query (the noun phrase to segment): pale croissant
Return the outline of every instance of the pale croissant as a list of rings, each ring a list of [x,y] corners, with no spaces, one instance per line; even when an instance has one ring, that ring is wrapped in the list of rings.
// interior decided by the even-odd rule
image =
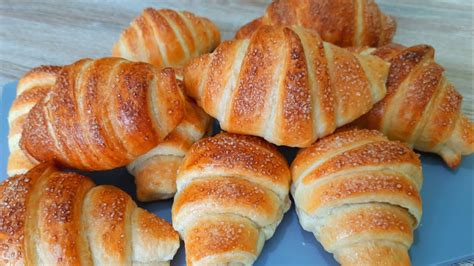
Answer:
[[[422,213],[422,205],[419,191],[423,180],[420,160],[412,150],[400,142],[390,141],[379,132],[374,130],[352,130],[336,133],[320,140],[310,147],[301,151],[297,156],[291,166],[293,182],[292,193],[300,223],[303,229],[312,232],[325,249],[333,254],[336,260],[343,265],[410,265],[408,250],[413,242],[413,230],[419,225]]]
[[[149,151],[167,136],[181,121],[184,115],[184,97],[177,83],[173,69],[159,69],[149,64],[132,62],[117,58],[103,58],[98,60],[84,59],[64,67],[51,90],[29,113],[23,129],[20,145],[26,152],[39,161],[55,160],[62,165],[73,168],[88,170],[99,170],[110,169],[126,165],[139,156]]]
[[[379,130],[391,139],[402,141],[420,151],[438,153],[450,167],[454,168],[460,164],[462,155],[472,154],[474,150],[474,125],[461,111],[462,96],[446,78],[443,73],[444,69],[434,61],[434,49],[427,45],[420,45],[409,47],[394,44],[376,49],[365,49],[362,53],[371,53],[380,57],[391,63],[387,84],[387,96],[375,106],[369,113],[357,120],[354,124],[360,126]]]
[[[47,94],[55,83],[57,76],[62,67],[57,66],[42,66],[33,69],[26,73],[19,81],[17,86],[16,97],[10,109],[8,117],[9,127],[8,141],[10,153],[8,160],[7,172],[8,176],[26,173],[26,172],[38,163],[22,150],[19,145],[23,125],[29,112],[34,106],[38,102]]]
[[[196,99],[199,105],[209,114],[218,119],[222,128],[229,132],[259,136],[275,144],[298,147],[307,147],[317,139],[332,133],[336,128],[351,122],[371,109],[374,104],[383,98],[386,92],[385,83],[389,65],[378,57],[358,54],[322,41],[316,33],[300,27],[280,27],[262,26],[248,39],[236,40],[223,42],[214,52],[191,60],[184,68],[184,80],[186,93]]]
[[[247,38],[258,28],[263,25],[289,26],[298,25],[315,31],[319,33],[323,40],[344,47],[353,47],[370,46],[375,47],[384,45],[391,42],[396,30],[396,22],[392,17],[381,12],[377,4],[372,0],[275,0],[268,7],[263,17],[257,19],[247,24],[238,31],[236,37],[239,38]]]
[[[185,11],[177,11],[166,9],[156,10],[152,8],[146,8],[141,15],[134,19],[128,28],[124,30],[119,40],[114,46],[112,51],[112,55],[134,61],[148,62],[158,67],[173,67],[180,66],[190,59],[204,53],[210,52],[220,43],[220,34],[218,28],[211,21],[206,18],[200,17]]]
[[[97,186],[88,178],[77,174],[60,172],[51,163],[44,163],[35,167],[25,174],[11,177],[0,184],[0,258],[2,265],[168,265],[179,247],[179,237],[170,224],[143,209],[139,208],[125,192],[112,186]]]
[[[186,101],[184,120],[157,146],[145,154],[135,160],[127,166],[128,172],[134,176],[137,189],[137,199],[144,202],[172,198],[176,191],[176,177],[178,168],[191,145],[209,132],[212,120],[203,110],[190,100]]]
[[[257,137],[223,133],[213,137],[200,140],[193,145],[181,165],[177,179],[177,192],[172,208],[173,226],[180,234],[185,243],[187,265],[252,265],[257,258],[266,240],[272,237],[285,212],[289,209],[290,204],[289,197],[290,174],[287,162],[274,146]]]

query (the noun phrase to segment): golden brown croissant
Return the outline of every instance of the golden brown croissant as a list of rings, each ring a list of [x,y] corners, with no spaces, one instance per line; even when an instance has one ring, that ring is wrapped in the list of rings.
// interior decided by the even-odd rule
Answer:
[[[306,230],[312,232],[326,250],[334,254],[336,260],[343,265],[411,265],[408,251],[413,241],[413,231],[419,223],[422,215],[422,206],[419,192],[423,181],[421,165],[417,154],[400,142],[387,140],[380,132],[373,130],[350,130],[337,133],[319,140],[309,148],[300,151],[291,166],[293,182],[292,193],[301,226]]]
[[[31,110],[25,123],[19,145],[38,161],[54,160],[65,166],[85,170],[99,170],[115,168],[126,165],[139,156],[153,148],[169,134],[182,120],[184,113],[184,97],[177,83],[173,69],[159,69],[149,64],[132,62],[117,58],[104,58],[96,60],[84,59],[64,67],[50,93]]]
[[[97,186],[88,178],[77,174],[59,172],[51,163],[42,163],[25,174],[12,177],[0,184],[0,262],[5,265],[133,265],[168,265],[179,247],[179,237],[169,223],[138,207],[126,193],[112,186]]]
[[[461,155],[467,155],[474,152],[474,125],[461,111],[462,96],[456,90],[452,84],[443,76],[444,69],[434,61],[434,49],[427,45],[420,45],[409,47],[393,44],[376,49],[366,49],[361,52],[365,54],[371,53],[380,57],[391,63],[387,84],[387,96],[375,106],[369,113],[357,120],[354,124],[360,126],[379,130],[391,139],[402,141],[421,151],[438,153],[452,169],[461,163]]]
[[[299,27],[281,27],[261,26],[250,39],[237,40],[223,42],[214,52],[191,60],[184,68],[184,80],[186,93],[196,99],[199,105],[209,114],[218,119],[222,128],[230,132],[260,136],[273,143],[280,145],[303,147],[308,146],[318,138],[332,133],[335,129],[356,119],[371,109],[374,103],[383,98],[386,92],[385,83],[389,65],[382,60],[374,56],[359,55],[325,42],[315,33]]]
[[[185,11],[182,12],[165,9],[156,10],[152,8],[146,8],[131,24],[122,34],[119,40],[112,49],[112,56],[122,57],[129,60],[147,62],[159,67],[180,66],[190,59],[204,53],[210,52],[220,43],[220,34],[218,28],[209,20]]]
[[[134,176],[137,189],[137,198],[144,202],[163,199],[167,199],[173,197],[176,191],[176,177],[178,168],[191,145],[209,132],[211,124],[211,118],[200,108],[190,100],[187,99],[184,118],[180,124],[157,146],[145,154],[139,157],[127,166],[128,172]]]
[[[8,118],[9,122],[9,132],[8,139],[10,154],[8,160],[7,175],[11,176],[25,173],[36,164],[35,160],[26,154],[19,146],[23,125],[29,112],[37,102],[39,102],[50,90],[56,81],[56,77],[61,69],[59,66],[42,66],[33,69],[26,73],[19,81],[17,87],[16,97],[10,109]]]
[[[381,12],[376,3],[372,0],[275,0],[268,7],[264,16],[249,23],[240,29],[237,33],[236,38],[246,38],[250,37],[252,33],[262,25],[269,25],[286,26],[299,25],[306,28],[314,30],[320,34],[323,40],[343,47],[356,46],[356,47],[367,46],[375,47],[384,45],[391,42],[396,30],[396,23],[393,18]]]
[[[290,174],[287,162],[274,146],[257,137],[223,133],[213,137],[200,140],[192,146],[179,169],[177,180],[177,191],[172,209],[173,225],[185,241],[187,265],[250,265],[256,260],[266,240],[273,235],[284,214],[291,204],[288,197],[290,181]]]

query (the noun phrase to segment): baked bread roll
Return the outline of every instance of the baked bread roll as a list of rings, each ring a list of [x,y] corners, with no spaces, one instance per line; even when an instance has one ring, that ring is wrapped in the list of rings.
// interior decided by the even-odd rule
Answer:
[[[152,8],[146,8],[141,15],[134,19],[128,28],[123,31],[119,40],[114,46],[112,50],[112,56],[121,57],[133,61],[140,61],[149,63],[159,67],[173,67],[180,66],[190,59],[204,53],[211,52],[220,43],[220,33],[216,25],[206,18],[200,17],[185,11],[175,11],[167,9],[156,10]]]
[[[413,241],[413,231],[420,222],[422,211],[420,192],[423,180],[420,161],[417,154],[400,142],[390,141],[379,132],[374,130],[350,130],[336,133],[318,141],[310,147],[300,151],[291,166],[291,171],[293,180],[292,193],[301,226],[307,231],[311,231],[326,250],[334,254],[335,259],[343,265],[411,265],[408,251]]]
[[[59,66],[42,66],[33,69],[26,73],[19,81],[17,86],[16,97],[10,109],[8,117],[9,127],[8,141],[10,153],[8,160],[7,172],[8,176],[11,176],[25,173],[34,166],[37,162],[29,156],[20,148],[19,143],[24,123],[29,112],[37,102],[39,102],[50,90],[56,81],[56,77],[61,69]]]
[[[389,65],[378,57],[353,53],[323,41],[317,34],[299,27],[281,27],[261,26],[250,39],[237,40],[223,42],[214,52],[191,60],[184,68],[184,80],[186,93],[196,99],[198,104],[209,114],[219,120],[222,129],[231,132],[259,136],[275,144],[297,147],[307,147],[317,139],[332,133],[336,128],[351,122],[371,109],[374,103],[383,98],[386,92],[385,83]]]
[[[137,199],[144,202],[172,198],[176,191],[176,177],[178,168],[191,145],[195,142],[203,137],[212,130],[212,120],[205,112],[189,99],[186,102],[184,119],[160,144],[145,154],[139,157],[127,166],[129,173],[134,176],[137,189]]]
[[[255,137],[225,133],[221,133],[213,137],[203,139],[193,144],[178,171],[177,184],[177,191],[172,209],[173,226],[180,234],[185,243],[187,265],[250,265],[256,260],[266,240],[272,237],[285,212],[289,209],[290,203],[289,196],[290,174],[287,162],[275,147],[261,139]]]
[[[29,113],[23,131],[19,146],[38,161],[55,160],[63,166],[86,170],[101,170],[110,169],[126,165],[139,156],[149,151],[167,136],[182,121],[184,114],[184,97],[177,83],[173,69],[159,69],[149,64],[131,62],[117,58],[104,58],[96,60],[84,59],[64,67],[50,92]]]
[[[42,163],[23,175],[18,175],[10,178],[0,184],[0,261],[5,265],[168,265],[179,247],[179,237],[170,224],[137,206],[127,194],[119,189],[111,186],[97,186],[88,178],[77,174],[59,172],[51,163]]]
[[[297,25],[313,30],[319,33],[323,40],[344,47],[354,47],[368,46],[375,47],[384,45],[391,42],[396,30],[396,22],[392,17],[381,12],[377,4],[372,0],[275,0],[268,7],[263,17],[257,19],[242,27],[236,34],[236,38],[247,38],[262,25],[290,26]]]
[[[460,164],[462,155],[472,154],[474,150],[474,125],[461,111],[462,96],[446,78],[443,74],[444,68],[434,61],[434,49],[427,45],[418,45],[409,47],[393,44],[376,49],[363,49],[362,54],[370,53],[379,56],[391,64],[390,70],[387,82],[387,96],[381,101],[375,105],[373,109],[354,124],[358,126],[379,130],[391,139],[403,141],[411,147],[421,151],[437,153],[442,157],[449,167],[454,168]]]

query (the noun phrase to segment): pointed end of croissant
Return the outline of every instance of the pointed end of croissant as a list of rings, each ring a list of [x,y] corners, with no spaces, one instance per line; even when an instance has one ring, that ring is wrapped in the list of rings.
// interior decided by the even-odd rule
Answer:
[[[120,40],[118,41],[116,42],[118,43],[115,43],[112,49],[112,57],[122,57],[121,51],[120,48],[121,44]]]
[[[237,39],[241,39],[250,38],[250,37],[259,27],[263,25],[263,23],[262,18],[258,18],[248,23],[241,28],[239,30],[236,34],[235,38]]]
[[[152,93],[150,99],[151,105],[154,110],[154,114],[162,114],[161,117],[157,115],[152,116],[155,119],[160,119],[160,121],[156,121],[156,124],[162,125],[158,128],[161,130],[160,141],[162,140],[174,130],[184,118],[185,114],[185,102],[186,100],[185,95],[181,88],[175,74],[174,69],[170,68],[162,68],[159,72],[156,89],[159,92]],[[162,95],[168,95],[168,97],[161,99]],[[166,109],[166,113],[162,111]]]
[[[384,14],[382,14],[381,21],[381,27],[382,25],[381,34],[377,46],[382,46],[391,42],[395,34],[397,26],[396,20],[391,16]]]
[[[11,152],[9,158],[8,157],[7,170],[7,176],[12,176],[26,173],[29,169],[33,168],[37,163],[38,162],[35,162],[26,155],[25,152],[20,149],[18,149]]]
[[[378,102],[384,98],[387,92],[386,87],[386,83],[389,73],[390,67],[389,63],[376,56],[360,54],[356,56],[359,60],[365,71],[367,79],[368,79],[370,86],[374,103]]]
[[[458,167],[460,164],[462,155],[469,155],[474,153],[474,124],[462,113],[460,118],[459,118],[455,128],[449,138],[445,143],[439,153],[448,166],[453,169]]]
[[[221,42],[221,33],[217,25],[214,23],[209,19],[202,17],[201,18],[201,19],[206,26],[207,31],[211,34],[208,34],[211,36],[208,49],[205,49],[207,50],[202,52],[210,52],[214,50]]]
[[[208,63],[210,59],[210,53],[202,56],[192,59],[184,66],[183,71],[183,75],[184,89],[186,94],[194,99],[199,103],[201,95],[200,92],[200,86],[201,80],[205,74],[204,72]]]
[[[389,61],[398,54],[406,48],[405,46],[395,43],[392,43],[385,45],[372,50],[371,49],[371,54],[379,57],[386,61]]]
[[[442,158],[448,166],[449,168],[454,169],[455,169],[460,165],[461,161],[461,155],[457,153],[452,151],[448,152],[444,151],[441,155]]]
[[[176,174],[183,157],[178,156],[157,154],[148,158],[139,159],[133,163],[135,167],[128,168],[130,173],[134,176],[137,189],[137,197],[140,202],[150,202],[152,201],[168,199],[173,197],[176,191]]]
[[[200,218],[199,222],[191,224],[187,227],[186,232],[183,237],[186,244],[186,257],[187,265],[252,265],[260,253],[265,241],[264,233],[258,229],[252,221],[246,218],[237,215],[215,214]]]
[[[180,245],[178,233],[172,228],[171,224],[141,208],[137,208],[133,211],[132,218],[132,222],[133,246],[137,261],[147,265],[154,265],[171,261],[175,255]]]
[[[23,75],[20,79],[17,86],[17,96],[18,96],[27,91],[34,90],[38,88],[45,87],[50,87],[54,85],[58,74],[59,74],[62,69],[62,66],[46,65],[36,67],[30,70]]]
[[[379,241],[361,241],[361,242],[339,249],[334,254],[335,259],[342,265],[411,265],[407,247],[401,244]]]

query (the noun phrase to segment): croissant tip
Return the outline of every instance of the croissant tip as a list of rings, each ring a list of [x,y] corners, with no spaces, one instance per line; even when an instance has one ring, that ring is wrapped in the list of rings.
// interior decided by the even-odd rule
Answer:
[[[394,17],[393,17],[389,15],[383,14],[382,19],[382,29],[381,31],[382,35],[379,41],[379,42],[378,46],[382,46],[390,43],[393,39],[396,32],[397,27],[397,23]]]
[[[445,153],[446,154],[441,154],[441,156],[443,160],[449,168],[453,170],[457,168],[460,165],[461,161],[461,156],[460,154],[452,153],[447,154]]]
[[[235,36],[236,39],[241,39],[250,38],[250,37],[257,29],[263,25],[262,20],[262,18],[257,18],[241,27],[237,32]]]
[[[121,57],[120,49],[119,44],[120,46],[120,41],[119,41],[115,43],[112,49],[112,57]]]
[[[458,168],[459,164],[460,166],[461,160],[462,159],[457,159],[459,160],[451,161],[446,161],[447,164],[449,168],[453,169],[453,170],[457,168]]]

